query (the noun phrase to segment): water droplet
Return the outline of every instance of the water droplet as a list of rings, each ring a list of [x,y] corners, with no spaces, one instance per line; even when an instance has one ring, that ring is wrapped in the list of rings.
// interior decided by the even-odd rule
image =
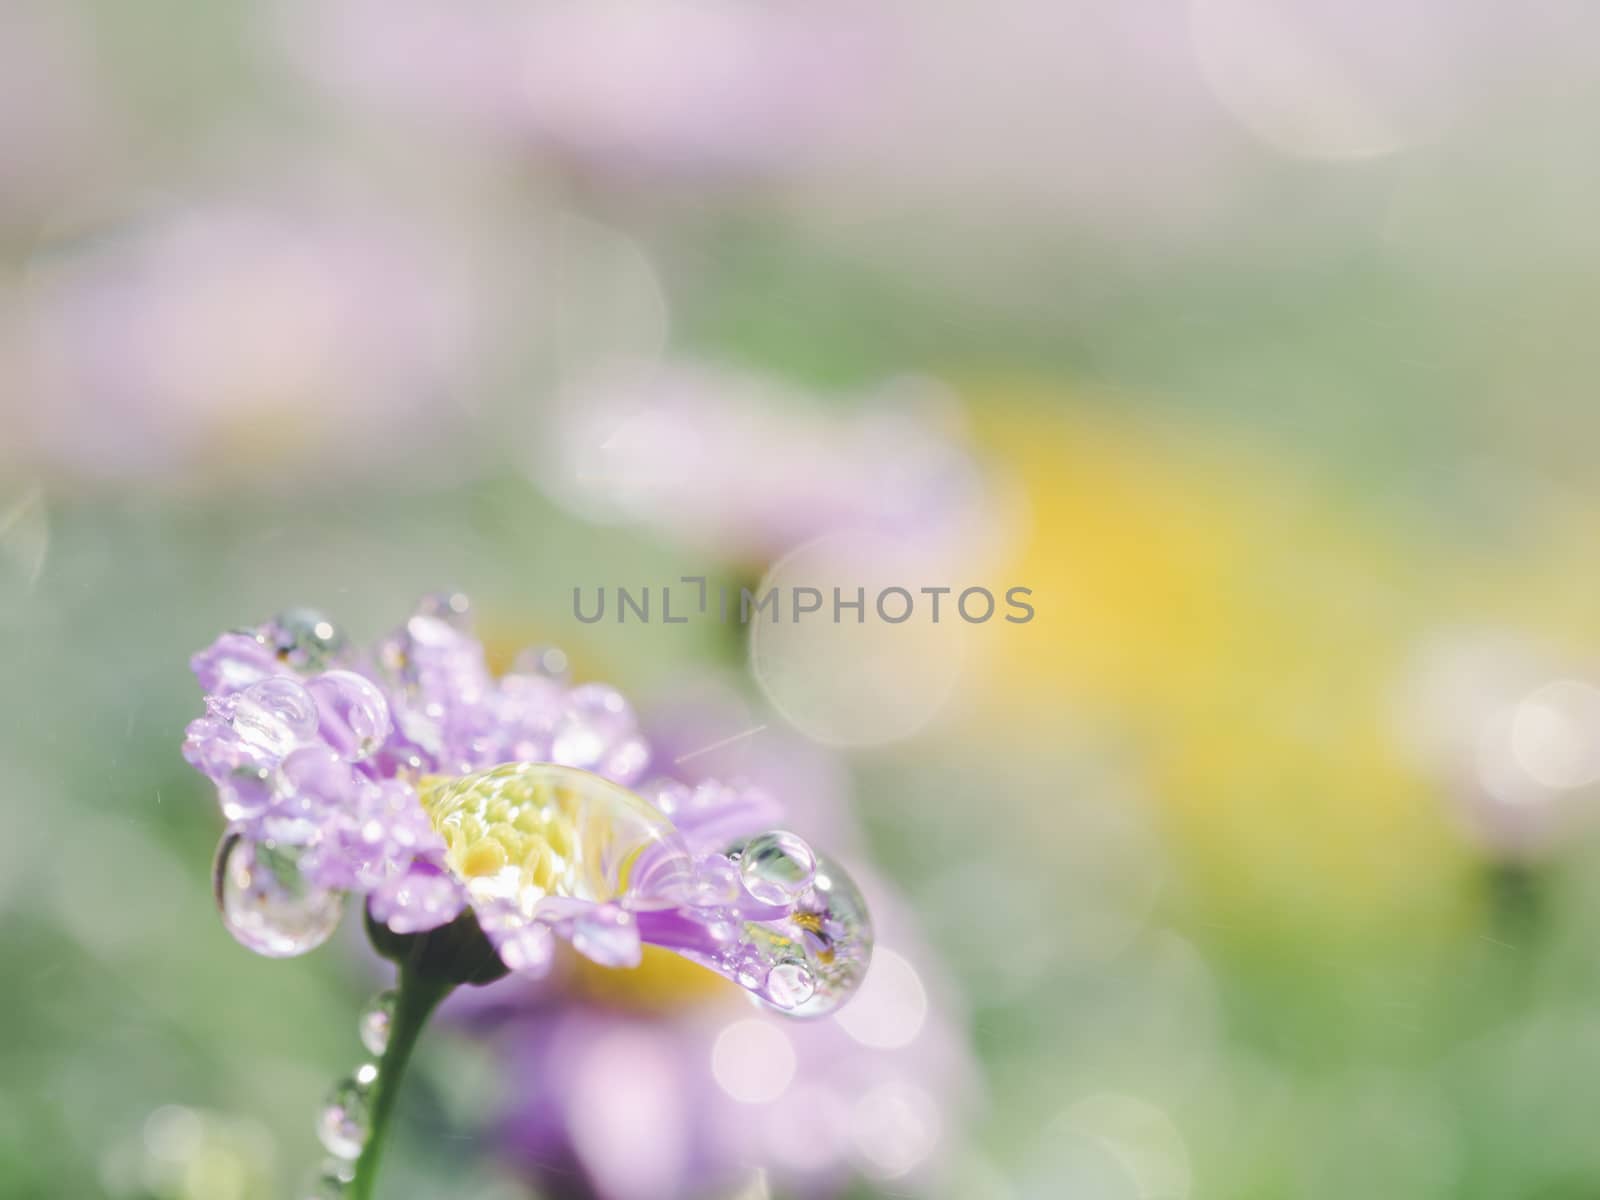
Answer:
[[[765,998],[775,1007],[784,1011],[793,1011],[813,997],[817,990],[817,982],[809,967],[802,961],[787,958],[774,965],[767,976],[764,987]]]
[[[267,842],[257,843],[233,831],[220,844],[214,871],[214,892],[226,928],[235,939],[255,953],[281,959],[304,954],[325,942],[337,928],[344,906],[344,893],[310,884],[299,870],[300,848]]]
[[[458,631],[467,631],[471,624],[471,601],[465,593],[450,592],[425,595],[419,603],[415,615],[436,620]]]
[[[317,1132],[319,1139],[330,1154],[342,1159],[355,1159],[359,1157],[369,1135],[371,1119],[370,1108],[371,1088],[376,1079],[376,1067],[364,1074],[366,1063],[364,1068],[335,1085],[318,1117]]]
[[[753,951],[739,958],[734,974],[734,979],[742,987],[752,992],[759,992],[765,983],[767,968],[767,964],[760,954]]]
[[[339,628],[323,614],[313,609],[298,606],[281,613],[270,622],[263,632],[281,658],[296,669],[305,672],[321,670],[342,652],[346,644],[345,636]]]
[[[246,745],[278,760],[291,751],[297,743],[315,734],[318,722],[316,705],[308,691],[299,682],[286,676],[273,676],[252,684],[238,696],[231,722],[234,731]]]
[[[304,1190],[305,1200],[341,1200],[348,1195],[349,1186],[354,1176],[354,1164],[346,1160],[334,1158],[327,1161],[317,1172]]]
[[[381,690],[364,676],[348,670],[331,670],[312,678],[307,685],[316,702],[321,718],[321,729],[324,737],[349,762],[360,762],[372,754],[388,739],[393,727],[389,706]]]
[[[739,852],[738,859],[740,876],[746,890],[755,898],[764,903],[778,905],[788,904],[812,885],[817,871],[816,857],[810,846],[797,835],[782,831],[772,831],[750,839]]]
[[[852,996],[865,975],[871,956],[873,934],[868,910],[857,888],[843,870],[825,858],[818,858],[811,886],[795,899],[788,913],[774,920],[744,920],[739,942],[713,955],[690,955],[735,981],[765,1001],[792,1015],[811,1017],[829,1014]]]
[[[359,1033],[363,1046],[375,1056],[382,1056],[387,1047],[398,995],[397,991],[391,989],[378,994],[368,1005],[359,1018]]]

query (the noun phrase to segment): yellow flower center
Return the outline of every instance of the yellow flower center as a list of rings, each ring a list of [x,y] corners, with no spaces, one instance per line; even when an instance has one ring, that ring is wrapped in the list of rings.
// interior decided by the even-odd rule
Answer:
[[[656,848],[647,872],[657,882],[688,866],[689,858],[674,827],[658,810],[630,791],[590,773],[553,764],[512,763],[461,777],[425,776],[416,782],[420,799],[432,825],[446,843],[446,865],[471,891],[485,888],[530,910],[546,895],[601,901],[618,898],[633,884],[645,850]],[[646,946],[640,968],[629,972],[599,967],[575,955],[569,981],[576,993],[594,1001],[628,1008],[659,1009],[742,997],[742,991],[712,971],[659,948]]]
[[[471,888],[478,880],[528,905],[547,895],[603,902],[620,897],[629,890],[642,854],[649,848],[658,848],[651,871],[687,869],[688,855],[668,818],[632,792],[586,771],[548,763],[510,763],[460,777],[426,776],[418,781],[419,797],[432,825],[445,842],[447,868]]]

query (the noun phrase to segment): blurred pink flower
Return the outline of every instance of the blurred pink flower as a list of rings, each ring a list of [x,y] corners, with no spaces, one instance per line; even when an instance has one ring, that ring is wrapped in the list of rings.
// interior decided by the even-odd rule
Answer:
[[[881,535],[908,547],[948,549],[984,518],[984,477],[960,429],[960,414],[950,394],[929,379],[898,379],[846,405],[832,406],[772,377],[700,363],[671,362],[602,369],[579,381],[553,410],[553,422],[530,472],[534,481],[589,520],[640,524],[728,560],[762,563],[818,536],[851,531]]]
[[[873,58],[881,49],[876,22],[839,0],[779,1],[752,5],[736,0],[348,0],[296,1],[283,10],[283,35],[292,57],[337,95],[392,115],[398,112],[507,139],[598,172],[732,176],[793,165],[861,115],[863,96],[874,78]]]
[[[11,313],[10,343],[15,378],[0,406],[12,436],[7,443],[33,470],[91,480],[253,476],[303,484],[320,468],[343,471],[367,461],[392,465],[405,450],[433,438],[457,411],[471,342],[471,311],[461,281],[440,247],[369,217],[312,206],[225,202],[182,209],[104,237],[88,239],[37,262]]]

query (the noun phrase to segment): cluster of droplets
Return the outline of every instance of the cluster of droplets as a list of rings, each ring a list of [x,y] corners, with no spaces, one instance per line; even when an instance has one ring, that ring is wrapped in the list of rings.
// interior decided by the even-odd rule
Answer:
[[[190,762],[216,782],[220,807],[230,826],[219,848],[215,873],[216,897],[227,929],[246,947],[270,957],[290,957],[321,945],[337,926],[348,889],[376,887],[402,873],[412,857],[428,847],[429,829],[403,792],[364,768],[391,735],[392,719],[385,695],[369,679],[348,667],[347,641],[332,621],[313,611],[298,608],[258,628],[227,634],[195,658],[195,671],[207,689],[206,714],[190,725],[183,749]]]
[[[771,1007],[798,1016],[820,1016],[832,1011],[855,991],[870,962],[872,931],[866,907],[853,882],[839,867],[816,853],[798,834],[770,830],[698,861],[695,888],[701,905],[694,914],[704,927],[707,943],[681,952],[730,978]]]
[[[481,645],[469,635],[469,607],[465,597],[457,594],[428,597],[405,624],[379,642],[373,655],[374,669],[390,700],[396,731],[396,752],[400,765],[457,776],[503,763],[521,761],[553,762],[583,769],[624,784],[635,781],[650,757],[627,699],[614,688],[596,682],[573,686],[565,654],[556,648],[538,647],[519,652],[509,671],[497,679],[487,673]]]
[[[373,1094],[379,1078],[379,1061],[387,1049],[398,997],[397,991],[389,990],[376,995],[363,1011],[358,1022],[360,1040],[373,1059],[363,1062],[331,1089],[317,1118],[316,1133],[328,1156],[309,1186],[307,1200],[336,1200],[347,1195],[355,1173],[355,1167],[372,1133]]]

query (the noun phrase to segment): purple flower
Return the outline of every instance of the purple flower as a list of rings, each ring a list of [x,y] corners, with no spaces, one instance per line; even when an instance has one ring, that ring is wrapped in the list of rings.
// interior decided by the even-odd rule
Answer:
[[[206,691],[205,713],[187,729],[184,757],[214,783],[229,828],[218,859],[217,893],[229,930],[248,947],[271,957],[303,953],[330,937],[348,894],[364,896],[370,918],[397,935],[421,933],[451,923],[468,908],[507,969],[536,977],[548,971],[558,939],[604,967],[637,966],[645,944],[659,945],[721,973],[775,1007],[803,1016],[829,1012],[851,994],[865,972],[872,935],[867,911],[849,876],[796,835],[767,827],[779,814],[768,796],[749,786],[644,779],[651,756],[626,699],[609,686],[573,684],[540,668],[550,658],[527,655],[503,678],[490,675],[481,644],[466,631],[464,598],[428,600],[409,621],[364,655],[351,650],[332,622],[312,611],[295,611],[253,630],[224,634],[191,664]]]

